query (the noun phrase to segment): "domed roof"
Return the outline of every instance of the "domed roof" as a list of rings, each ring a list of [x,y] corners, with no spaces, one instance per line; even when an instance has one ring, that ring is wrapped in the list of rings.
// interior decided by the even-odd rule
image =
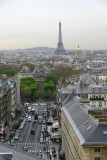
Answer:
[[[78,46],[76,50],[81,50],[79,46],[79,43]]]

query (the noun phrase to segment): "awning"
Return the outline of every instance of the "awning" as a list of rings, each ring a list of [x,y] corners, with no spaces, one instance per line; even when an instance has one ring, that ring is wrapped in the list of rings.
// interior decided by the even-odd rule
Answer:
[[[6,128],[3,132],[3,133],[7,133],[7,132]]]
[[[58,121],[54,123],[52,127],[53,128],[59,128],[59,122]]]

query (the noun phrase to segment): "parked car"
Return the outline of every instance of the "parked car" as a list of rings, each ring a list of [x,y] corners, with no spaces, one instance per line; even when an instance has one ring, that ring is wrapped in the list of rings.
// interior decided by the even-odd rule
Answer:
[[[25,147],[24,145],[23,150],[27,152],[28,151],[28,147],[26,145]]]
[[[46,124],[46,120],[43,120],[43,124]]]
[[[52,125],[53,124],[51,120],[48,120],[47,123],[47,125]]]
[[[40,138],[43,138],[43,134],[42,135],[41,133]]]

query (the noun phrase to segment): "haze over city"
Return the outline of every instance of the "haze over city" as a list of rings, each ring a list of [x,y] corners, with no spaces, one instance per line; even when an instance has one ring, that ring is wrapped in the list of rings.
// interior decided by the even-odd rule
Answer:
[[[48,0],[10,0],[1,0],[0,3],[0,50],[7,49],[15,49],[35,47],[42,46],[47,47],[51,47],[56,48],[58,39],[58,24],[60,20],[62,24],[62,36],[65,49],[76,49],[79,42],[81,49],[107,49],[107,44],[106,46],[107,38],[107,20],[106,22],[107,16],[107,4],[106,0],[92,0],[88,1],[84,0],[56,0],[52,1]]]

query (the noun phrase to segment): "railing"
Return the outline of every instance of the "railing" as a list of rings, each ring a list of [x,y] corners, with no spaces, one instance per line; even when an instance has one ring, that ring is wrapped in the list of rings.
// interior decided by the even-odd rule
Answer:
[[[91,101],[100,101],[104,100],[104,97],[100,98],[96,97],[94,98],[90,98]]]

